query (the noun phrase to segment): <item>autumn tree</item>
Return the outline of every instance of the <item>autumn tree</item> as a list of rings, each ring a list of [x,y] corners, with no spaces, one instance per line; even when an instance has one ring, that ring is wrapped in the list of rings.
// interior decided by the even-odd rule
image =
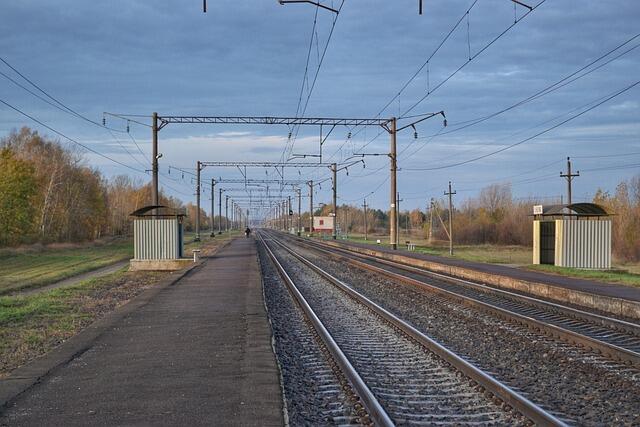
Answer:
[[[1,148],[0,153],[0,243],[5,244],[15,243],[33,232],[35,215],[33,200],[36,194],[36,181],[33,167],[27,162],[17,158],[10,148]]]

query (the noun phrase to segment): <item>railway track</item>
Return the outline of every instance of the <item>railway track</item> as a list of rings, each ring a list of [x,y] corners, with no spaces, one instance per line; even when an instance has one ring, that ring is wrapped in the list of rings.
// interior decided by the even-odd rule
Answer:
[[[343,248],[329,247],[321,243],[301,239],[289,238],[288,240],[320,252],[332,258],[387,277],[443,296],[447,298],[490,314],[504,320],[516,323],[563,341],[585,347],[617,360],[640,368],[640,325],[584,311],[554,303],[494,288],[478,283],[463,280],[400,263],[350,251]]]
[[[377,425],[415,424],[492,425],[517,424],[564,425],[558,418],[425,335],[404,321],[356,291],[311,261],[282,244],[275,235],[259,233],[258,238],[292,295],[314,327],[362,401],[372,421]],[[344,298],[345,293],[351,298]]]

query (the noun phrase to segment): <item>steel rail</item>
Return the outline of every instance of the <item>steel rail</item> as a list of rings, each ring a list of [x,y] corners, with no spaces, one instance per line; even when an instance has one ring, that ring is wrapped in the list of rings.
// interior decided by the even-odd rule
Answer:
[[[526,301],[541,308],[552,308],[599,324],[636,335],[640,337],[640,324],[635,323],[590,312],[533,297],[528,296],[489,286],[452,276],[417,267],[398,261],[394,261],[362,253],[343,247],[338,247],[327,245],[323,243],[304,239],[299,240],[309,242],[365,259],[388,265],[392,267],[405,270],[427,276],[434,276],[441,279],[475,289],[488,293],[492,293]]]
[[[259,239],[263,245],[269,257],[292,295],[318,334],[362,401],[363,404],[370,417],[375,424],[381,426],[393,426],[395,425],[380,403],[353,366],[315,313],[275,255],[260,233],[258,233]]]
[[[578,314],[589,320],[593,318],[599,324],[604,318],[608,321],[606,325],[619,323],[626,332],[631,327],[635,327],[632,333],[637,333],[637,327],[631,323],[609,318],[529,297],[492,288],[482,285],[399,263],[394,262],[332,246],[326,246],[316,242],[311,243],[307,240],[297,239],[300,243],[337,259],[345,260],[351,264],[363,269],[376,272],[392,279],[418,287],[447,297],[465,305],[476,308],[508,321],[514,322],[568,342],[576,343],[612,357],[616,359],[640,367],[640,353],[614,344],[555,325],[464,295],[397,273],[351,258],[345,255],[337,255],[336,250],[347,253],[351,256],[367,259],[382,264],[420,274],[427,277],[434,276],[444,280],[476,288],[481,288],[483,292],[507,295],[512,298],[534,302],[540,307],[551,307],[556,310],[565,310],[575,315]],[[333,250],[324,249],[329,247]]]
[[[566,426],[565,423],[515,391],[465,360],[450,350],[385,309],[352,288],[348,285],[289,248],[273,236],[273,241],[290,254],[324,278],[353,299],[366,307],[427,349],[442,359],[474,381],[486,391],[496,396],[503,402],[507,404],[538,425],[553,426]]]

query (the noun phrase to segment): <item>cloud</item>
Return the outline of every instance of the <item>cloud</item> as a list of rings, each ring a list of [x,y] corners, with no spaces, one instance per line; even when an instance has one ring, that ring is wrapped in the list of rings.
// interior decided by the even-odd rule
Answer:
[[[624,101],[624,102],[617,104],[611,106],[610,109],[616,111],[625,111],[636,110],[640,107],[640,103],[636,101]]]
[[[24,0],[3,5],[0,47],[3,57],[65,104],[99,122],[103,111],[150,114],[292,116],[303,110],[334,15],[319,13],[317,23],[319,41],[309,60],[309,85],[302,85],[315,9],[302,5],[280,6],[275,2],[240,2],[232,0],[213,1],[205,15],[197,4],[127,0],[95,2]],[[309,116],[359,117],[398,116],[448,78],[409,114],[445,110],[450,123],[464,122],[486,116],[521,100],[574,71],[636,33],[640,4],[635,0],[620,0],[613,8],[605,2],[582,2],[580,7],[568,8],[564,2],[546,2],[472,61],[467,59],[513,22],[513,7],[502,0],[479,1],[469,16],[469,34],[465,21],[429,62],[429,84],[425,67],[399,96],[381,111],[432,53],[468,6],[468,1],[434,2],[422,17],[407,2],[345,2],[304,115]],[[402,175],[402,191],[414,192],[442,186],[453,177],[478,183],[569,156],[623,153],[638,145],[640,131],[639,99],[637,89],[538,139],[495,156],[455,169]],[[640,57],[628,54],[589,75],[542,98],[459,132],[416,143],[400,158],[401,165],[428,165],[463,160],[514,142],[544,128],[546,122],[627,84],[640,67]],[[289,128],[261,126],[170,126],[160,132],[161,170],[170,164],[193,168],[197,160],[225,160],[278,161],[287,144]],[[140,167],[106,131],[50,107],[3,79],[3,97],[53,127],[125,163]],[[326,159],[342,147],[334,157],[338,161],[369,143],[378,131],[337,128],[322,149]],[[367,172],[383,167],[379,173],[345,181],[343,198],[353,199],[378,186],[387,175],[388,157],[367,158]],[[294,153],[318,154],[319,129],[303,128],[295,144]],[[131,132],[144,152],[150,153],[150,130],[132,123]],[[3,129],[33,123],[1,107]],[[86,155],[90,163],[111,174],[128,172],[95,155]],[[514,187],[514,192],[562,192],[561,183],[546,186]],[[386,153],[390,147],[387,134],[366,146],[368,153]],[[582,175],[576,186],[598,187],[605,174]],[[441,124],[429,120],[417,125],[420,136],[437,133]],[[129,136],[117,134],[123,146],[134,156],[144,161]],[[388,206],[387,185],[382,185],[370,202]],[[398,136],[399,150],[412,142],[410,133]],[[620,171],[605,178],[613,180],[631,172]],[[232,170],[215,170],[216,174],[238,174]],[[351,142],[344,141],[349,130],[355,134]],[[461,65],[463,70],[448,79]],[[110,123],[124,129],[125,123]],[[326,170],[312,172],[318,176]]]

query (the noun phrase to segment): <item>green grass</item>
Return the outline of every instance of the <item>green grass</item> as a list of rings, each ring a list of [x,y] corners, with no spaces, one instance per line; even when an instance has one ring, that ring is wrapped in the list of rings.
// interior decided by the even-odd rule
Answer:
[[[13,251],[6,251],[0,255],[0,295],[27,288],[33,288],[46,285],[132,257],[133,253],[133,248],[131,240],[116,240],[116,241],[104,244],[79,248],[63,249],[45,248],[41,251],[20,253]]]
[[[558,267],[547,265],[532,265],[532,249],[528,247],[516,246],[484,245],[460,245],[454,247],[454,253],[453,258],[476,262],[499,264],[509,264],[528,269],[570,277],[586,279],[608,283],[622,284],[632,286],[640,286],[640,263],[630,263],[624,264],[614,263],[614,270],[605,271],[601,270],[588,270]],[[414,238],[407,238],[401,236],[401,249],[405,249],[404,242],[409,240],[416,244],[416,252],[446,257],[451,257],[446,242],[440,242],[436,245],[426,246],[426,239]],[[380,238],[382,246],[388,246],[388,236],[370,236],[366,242],[362,235],[349,235],[348,241],[363,243],[376,244],[376,240]]]
[[[86,280],[76,285],[24,296],[8,296],[0,297],[0,377],[37,356],[45,353],[77,333],[95,320],[137,294],[143,289],[154,284],[163,273],[137,272],[128,272],[123,269],[117,272],[98,278]]]
[[[459,245],[454,247],[454,254],[452,258],[456,258],[468,261],[501,264],[507,264],[526,265],[530,263],[532,258],[531,249],[526,247],[518,246],[476,245]],[[425,239],[402,236],[400,240],[401,243],[400,248],[406,250],[405,241],[410,241],[416,244],[416,252],[446,257],[451,257],[449,254],[449,249],[446,243],[442,242],[437,245],[427,246]],[[382,246],[388,246],[388,236],[371,236],[365,241],[362,235],[350,235],[347,240],[362,243],[376,244],[376,240],[380,238]]]
[[[632,286],[640,286],[640,275],[627,270],[587,270],[554,266],[550,265],[529,265],[525,268],[537,271],[571,277],[581,278],[603,282],[621,284]]]
[[[0,254],[0,295],[5,295],[23,289],[41,287],[80,274],[106,266],[122,260],[130,259],[133,255],[133,245],[130,239],[120,239],[109,243],[79,248],[62,249],[52,248],[45,248],[39,251],[29,251],[19,252],[15,250],[3,250]],[[185,233],[185,256],[190,258],[192,249],[201,248],[208,243],[237,236],[242,233],[238,231],[216,235],[215,239],[210,237],[209,233],[206,231],[201,234],[201,242],[193,242],[195,234],[191,232]]]

